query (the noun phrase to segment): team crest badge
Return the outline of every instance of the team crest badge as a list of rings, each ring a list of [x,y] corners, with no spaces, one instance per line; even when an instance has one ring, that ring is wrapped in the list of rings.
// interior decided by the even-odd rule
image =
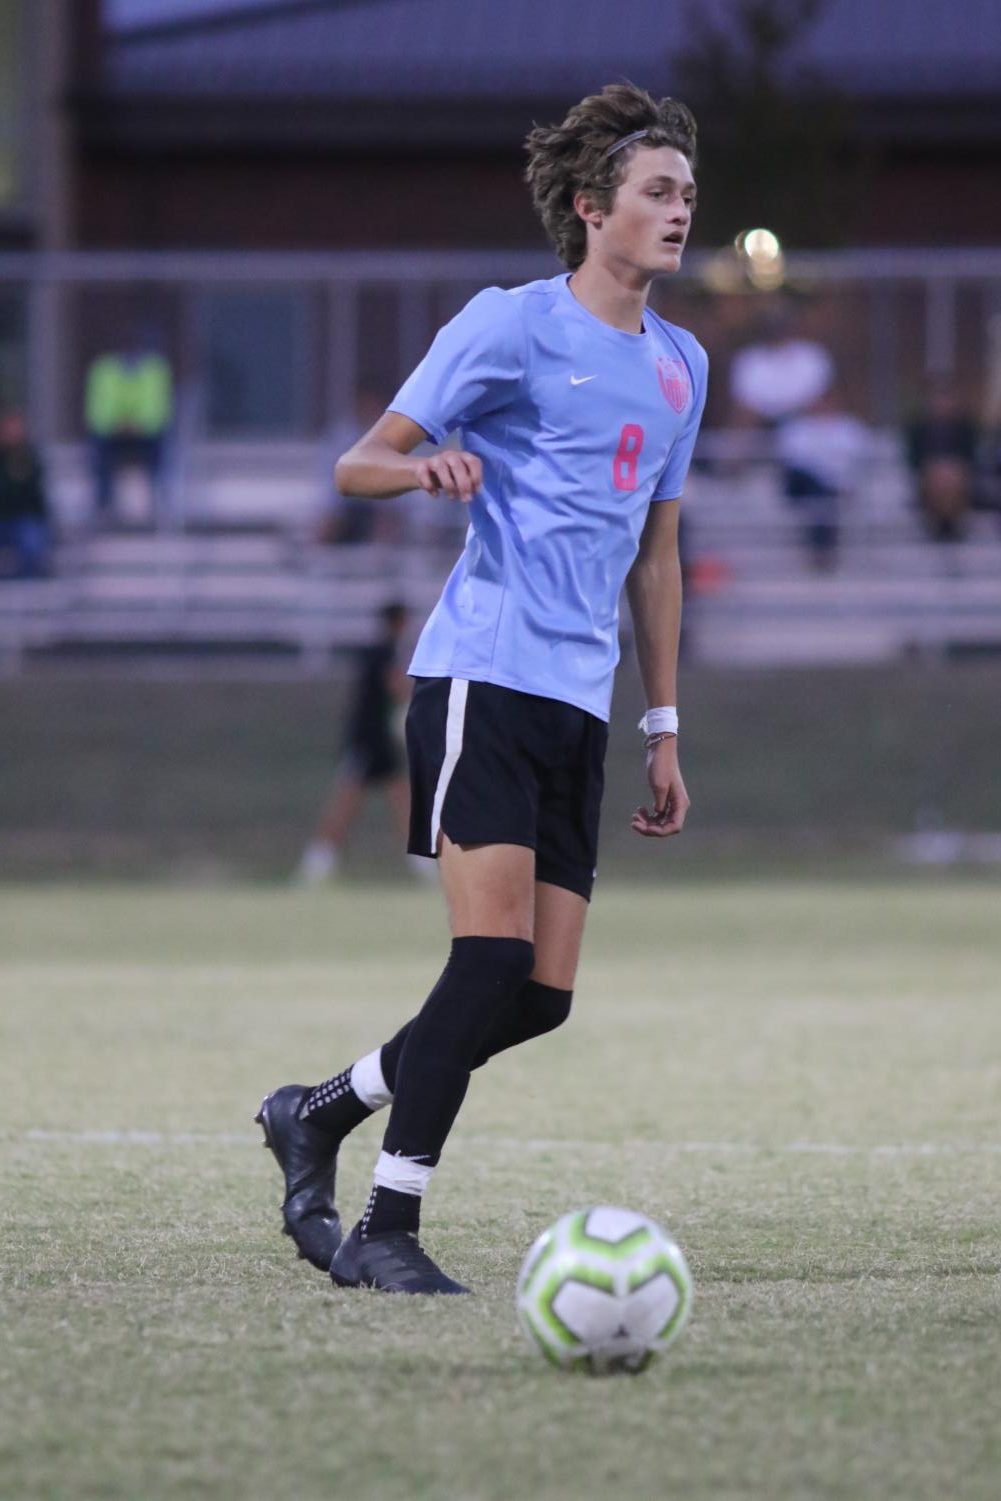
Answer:
[[[688,404],[690,393],[689,379],[684,365],[679,361],[660,355],[657,360],[658,378],[663,395],[674,410],[680,414]]]

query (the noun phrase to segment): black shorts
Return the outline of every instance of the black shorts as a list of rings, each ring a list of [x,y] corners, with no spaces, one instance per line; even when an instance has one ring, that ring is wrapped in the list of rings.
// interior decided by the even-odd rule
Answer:
[[[502,843],[524,845],[536,851],[536,878],[590,898],[595,874],[607,725],[592,714],[564,702],[487,683],[448,678],[418,678],[405,724],[411,783],[410,853],[435,855],[440,830],[458,845]]]
[[[341,764],[344,771],[366,785],[379,784],[401,774],[403,770],[403,759],[401,751],[396,744],[388,740],[350,741],[345,748]]]

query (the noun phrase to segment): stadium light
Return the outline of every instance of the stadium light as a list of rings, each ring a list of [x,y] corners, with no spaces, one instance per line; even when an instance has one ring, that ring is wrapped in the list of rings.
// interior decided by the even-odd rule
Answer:
[[[761,226],[742,231],[735,237],[734,248],[744,262],[747,276],[754,286],[762,290],[772,290],[780,286],[785,278],[785,261],[779,238],[770,230]]]

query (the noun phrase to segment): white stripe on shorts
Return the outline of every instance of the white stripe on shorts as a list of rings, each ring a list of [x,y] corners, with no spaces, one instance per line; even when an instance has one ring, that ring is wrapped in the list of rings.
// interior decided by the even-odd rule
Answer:
[[[469,684],[467,680],[452,678],[450,687],[447,712],[445,736],[445,752],[435,792],[432,809],[429,852],[432,856],[436,853],[444,801],[452,775],[462,750],[465,712]]]

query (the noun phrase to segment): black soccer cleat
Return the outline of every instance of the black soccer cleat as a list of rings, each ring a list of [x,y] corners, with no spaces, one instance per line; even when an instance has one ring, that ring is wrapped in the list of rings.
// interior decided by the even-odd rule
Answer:
[[[330,1275],[335,1285],[343,1287],[368,1287],[394,1293],[433,1295],[467,1294],[470,1290],[444,1274],[422,1248],[413,1234],[399,1230],[362,1239],[359,1226],[355,1226],[339,1248],[330,1265]]]
[[[334,1192],[338,1138],[299,1118],[298,1112],[310,1091],[310,1086],[288,1085],[278,1089],[265,1098],[255,1119],[263,1128],[265,1146],[271,1150],[285,1176],[286,1195],[283,1204],[284,1232],[294,1240],[301,1257],[326,1272],[343,1238],[340,1217],[334,1205]]]

